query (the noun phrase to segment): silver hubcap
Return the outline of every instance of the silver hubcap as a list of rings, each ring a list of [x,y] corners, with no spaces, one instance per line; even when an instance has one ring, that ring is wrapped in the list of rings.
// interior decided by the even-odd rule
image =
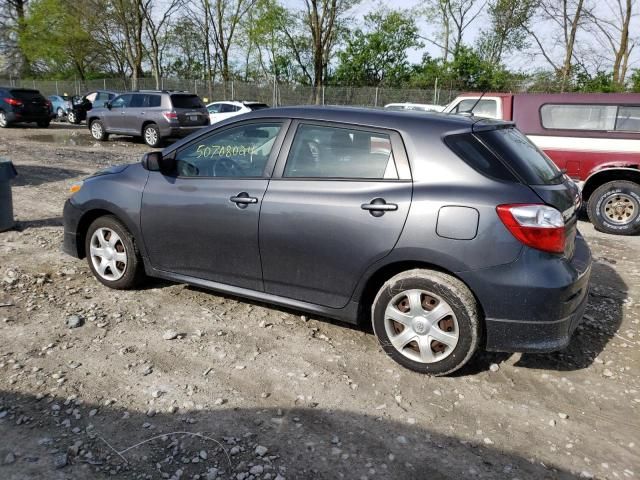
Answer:
[[[93,266],[100,276],[106,280],[113,281],[120,279],[124,275],[127,264],[127,256],[124,244],[118,234],[114,231],[108,228],[99,228],[92,234],[90,245],[90,253]]]
[[[4,112],[0,112],[0,126],[6,126],[6,116]]]
[[[75,122],[75,114],[73,112],[69,112],[67,116],[68,120],[72,123]]]
[[[385,318],[384,322],[386,334],[395,349],[411,360],[422,363],[432,363],[440,361],[449,356],[456,347],[459,337],[459,332],[457,319],[450,305],[439,296],[425,290],[413,289],[401,292],[390,301],[385,311]]]
[[[99,139],[101,138],[103,134],[103,130],[101,125],[97,122],[94,122],[91,126],[91,131],[94,138]]]
[[[155,145],[157,143],[158,137],[157,132],[152,128],[147,128],[145,131],[145,139],[147,143],[151,145]]]
[[[638,203],[632,196],[622,193],[612,195],[604,204],[602,208],[604,216],[613,223],[621,225],[629,223],[634,220],[638,213]]]
[[[62,118],[64,115],[63,109],[59,108],[57,110],[57,116],[58,118]]]

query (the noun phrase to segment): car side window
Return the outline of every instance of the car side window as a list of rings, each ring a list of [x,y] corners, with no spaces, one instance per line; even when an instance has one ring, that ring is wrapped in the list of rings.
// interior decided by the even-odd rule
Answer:
[[[93,92],[89,94],[87,94],[85,98],[92,103],[96,100],[97,94],[97,92]]]
[[[131,96],[131,100],[128,106],[132,108],[142,108],[144,105],[146,95],[139,94],[135,94]]]
[[[219,113],[221,108],[221,104],[212,104],[214,105],[209,105],[207,108],[209,113]]]
[[[236,110],[235,106],[230,104],[222,104],[220,109],[220,113],[226,113],[235,112]]]
[[[620,106],[618,110],[615,130],[619,131],[640,132],[640,106]]]
[[[262,177],[263,173],[274,143],[282,127],[282,123],[269,122],[267,123],[253,123],[227,129],[220,132],[214,132],[201,138],[177,153],[176,157],[177,173],[179,177]]]
[[[161,96],[159,95],[145,95],[145,98],[142,106],[151,108],[156,107],[160,107],[161,105]]]
[[[287,161],[284,172],[284,177],[329,178],[364,179],[398,179],[398,174],[392,152],[390,136],[386,134],[359,130],[311,125],[299,125]]]
[[[121,108],[128,107],[131,99],[131,95],[123,95],[116,98],[112,101],[112,109],[116,109]]]

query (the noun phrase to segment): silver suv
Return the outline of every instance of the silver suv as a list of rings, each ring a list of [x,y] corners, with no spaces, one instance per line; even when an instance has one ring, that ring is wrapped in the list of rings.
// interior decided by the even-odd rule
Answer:
[[[92,136],[96,139],[102,141],[107,140],[110,134],[126,135],[143,138],[146,144],[155,148],[161,146],[165,138],[183,137],[209,124],[209,115],[205,106],[197,95],[186,92],[170,91],[162,91],[139,91],[123,93],[109,102],[102,108],[97,108],[90,111],[87,124]]]

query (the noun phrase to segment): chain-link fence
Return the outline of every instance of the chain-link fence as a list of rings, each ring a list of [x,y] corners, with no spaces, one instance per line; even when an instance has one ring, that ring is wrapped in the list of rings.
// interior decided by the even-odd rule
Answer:
[[[207,101],[232,100],[258,101],[276,106],[311,104],[316,103],[314,88],[310,86],[269,82],[248,83],[237,81],[208,85],[206,81],[172,78],[164,78],[159,81],[161,89],[190,91],[197,94]],[[393,88],[327,86],[317,91],[320,104],[333,105],[346,105],[380,107],[390,103],[403,102],[444,105],[456,97],[461,90],[456,85],[440,86],[436,83],[432,89],[415,89]],[[0,85],[36,89],[46,96],[51,95],[81,95],[94,90],[126,91],[132,87],[130,79],[112,78],[89,80],[23,80],[10,78],[0,80]],[[152,78],[139,78],[138,83],[138,90],[149,90],[156,89],[156,81]]]

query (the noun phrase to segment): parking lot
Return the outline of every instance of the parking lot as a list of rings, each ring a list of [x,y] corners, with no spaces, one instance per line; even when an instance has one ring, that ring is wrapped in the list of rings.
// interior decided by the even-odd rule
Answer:
[[[282,309],[152,279],[137,291],[111,291],[94,280],[86,263],[62,254],[62,209],[70,184],[105,166],[136,161],[149,147],[128,138],[112,137],[108,143],[93,142],[86,127],[54,122],[49,129],[11,128],[0,131],[0,157],[12,159],[19,173],[12,188],[17,227],[0,235],[0,479],[57,478],[235,478],[240,479],[359,478],[445,479],[452,478],[538,479],[547,478],[639,478],[640,465],[640,238],[599,234],[584,220],[580,225],[594,255],[592,286],[586,314],[567,350],[551,354],[484,354],[452,377],[432,378],[405,370],[384,355],[372,332]]]

